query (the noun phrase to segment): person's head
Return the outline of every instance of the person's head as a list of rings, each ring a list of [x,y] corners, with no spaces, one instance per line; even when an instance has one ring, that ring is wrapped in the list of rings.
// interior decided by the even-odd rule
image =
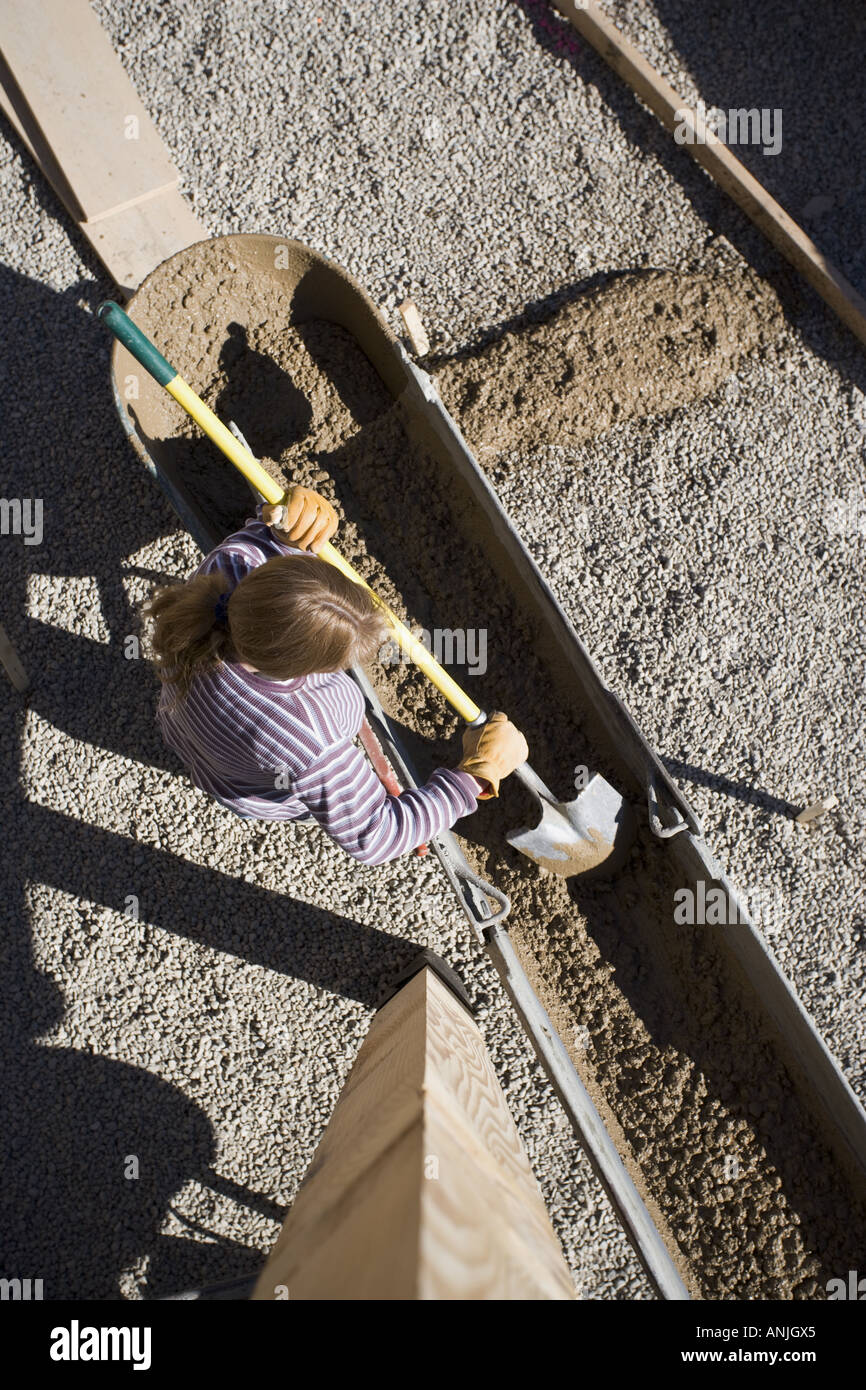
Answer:
[[[352,581],[327,562],[312,554],[277,556],[246,574],[222,601],[231,584],[223,573],[197,576],[186,583],[157,590],[143,610],[153,621],[152,653],[158,674],[182,699],[187,695],[195,677],[226,659],[238,660],[271,679],[283,680],[344,669],[370,660],[383,640],[387,626],[369,591]]]

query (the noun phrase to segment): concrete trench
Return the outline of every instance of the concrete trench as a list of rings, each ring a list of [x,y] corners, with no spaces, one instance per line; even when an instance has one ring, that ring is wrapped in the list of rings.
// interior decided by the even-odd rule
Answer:
[[[644,824],[626,869],[612,882],[564,884],[529,866],[505,846],[503,832],[523,820],[526,807],[513,787],[456,829],[471,863],[512,897],[511,940],[694,1294],[708,1298],[812,1298],[839,1268],[854,1267],[866,1220],[861,1179],[846,1163],[793,1056],[781,1043],[722,935],[673,921],[673,894],[684,885],[683,870]],[[299,265],[293,245],[262,237],[248,258],[239,237],[192,249],[150,277],[130,307],[134,318],[223,419],[232,417],[275,475],[308,483],[332,497],[345,519],[338,538],[342,550],[406,621],[427,628],[486,630],[488,666],[482,677],[454,668],[484,705],[504,708],[526,731],[538,770],[564,792],[578,762],[599,770],[640,805],[642,791],[588,707],[584,692],[533,623],[506,571],[490,567],[488,536],[463,487],[447,473],[391,394],[400,383],[388,338],[376,336],[374,308],[357,298],[346,322],[345,281],[313,264]],[[712,299],[711,288],[669,278],[619,282],[571,310],[484,352],[431,364],[444,398],[481,446],[507,436],[509,418],[503,380],[534,394],[533,430],[591,438],[591,420],[562,413],[555,378],[531,370],[596,341],[614,345],[609,360],[592,368],[605,404],[601,422],[654,407],[640,392],[640,375],[672,356],[669,304],[692,303],[692,324],[707,342],[703,381],[681,386],[698,395],[725,374],[738,342],[755,343],[773,328],[772,307],[750,276],[726,285],[727,303]],[[245,485],[164,395],[142,381],[129,425],[184,498],[205,512],[217,539],[241,523],[247,510]],[[420,771],[453,759],[456,721],[435,691],[413,670],[401,665],[370,671],[380,699],[400,726]],[[616,324],[645,310],[661,329],[629,364],[617,350]],[[741,330],[728,338],[710,331],[734,307]],[[130,365],[115,353],[115,381],[124,381]],[[285,265],[274,263],[275,245],[289,246]],[[579,380],[568,398],[581,401]]]

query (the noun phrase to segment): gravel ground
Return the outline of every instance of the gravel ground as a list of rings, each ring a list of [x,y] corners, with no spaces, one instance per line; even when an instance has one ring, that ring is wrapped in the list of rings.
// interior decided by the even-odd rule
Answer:
[[[787,324],[776,344],[739,363],[722,385],[669,415],[627,420],[581,445],[543,445],[528,469],[524,450],[483,460],[589,647],[703,815],[708,839],[742,888],[777,906],[765,923],[776,950],[859,1095],[866,1094],[862,796],[863,573],[866,382],[861,350],[584,46],[540,4],[430,4],[413,16],[389,3],[310,12],[233,4],[95,6],[182,173],[183,186],[209,232],[271,231],[307,240],[352,270],[387,312],[413,293],[439,353],[482,343],[524,314],[532,318],[612,271],[654,268],[703,273],[722,256],[751,263],[779,293]],[[4,126],[1,303],[16,332],[3,393],[7,424],[3,495],[46,498],[43,544],[2,537],[3,620],[34,680],[27,703],[3,702],[3,764],[14,815],[7,838],[3,985],[13,1142],[4,1180],[4,1274],[45,1278],[47,1296],[145,1297],[256,1268],[302,1175],[362,1038],[382,980],[424,942],[461,971],[583,1296],[645,1297],[647,1288],[484,961],[429,863],[361,870],[321,842],[237,821],[191,788],[160,744],[152,719],[155,684],[143,663],[123,658],[136,607],[154,579],[187,574],[197,554],[153,484],[133,468],[107,394],[107,343],[91,312],[111,286]],[[773,190],[834,199],[819,237],[851,276],[856,248],[838,166],[833,181],[815,151],[836,147],[851,113],[844,65],[833,73],[839,112],[807,100],[804,131],[778,156]],[[742,98],[732,91],[730,45],[711,44],[715,67],[697,62],[708,42],[687,7],[659,3],[618,10],[669,75],[688,73],[707,103],[780,104],[760,66]],[[788,92],[809,93],[817,67],[803,28],[771,48]],[[811,835],[792,824],[790,809],[832,789],[842,805]],[[851,54],[861,22],[851,7],[835,9]]]

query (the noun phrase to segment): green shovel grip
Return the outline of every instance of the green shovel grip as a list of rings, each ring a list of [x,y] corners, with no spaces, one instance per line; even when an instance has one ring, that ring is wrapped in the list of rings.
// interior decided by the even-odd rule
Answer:
[[[99,305],[96,316],[105,323],[112,333],[136,359],[164,388],[178,375],[176,371],[150,340],[141,331],[117,303],[107,300]]]

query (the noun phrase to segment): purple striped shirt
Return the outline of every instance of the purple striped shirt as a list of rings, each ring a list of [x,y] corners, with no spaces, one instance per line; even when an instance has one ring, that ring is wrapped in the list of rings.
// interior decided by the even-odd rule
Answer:
[[[407,790],[398,798],[387,793],[355,740],[366,712],[359,686],[344,672],[316,674],[289,681],[273,681],[230,660],[195,678],[187,698],[171,710],[169,690],[163,689],[157,716],[166,743],[179,755],[195,784],[244,818],[290,820],[311,815],[346,852],[365,863],[380,864],[407,853],[475,810],[482,785],[468,772],[439,768],[422,788]],[[198,567],[195,574],[225,573],[228,591],[249,571],[277,555],[304,553],[282,543],[258,516],[215,548]]]

